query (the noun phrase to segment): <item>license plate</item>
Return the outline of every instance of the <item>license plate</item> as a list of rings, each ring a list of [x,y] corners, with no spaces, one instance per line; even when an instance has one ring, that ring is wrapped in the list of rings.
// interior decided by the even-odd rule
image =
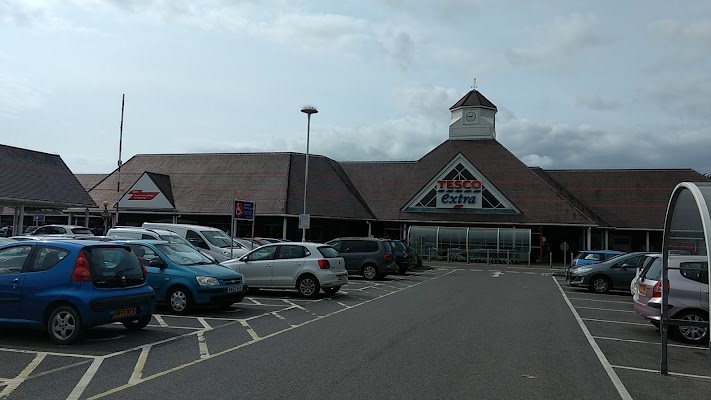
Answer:
[[[337,277],[339,281],[342,281],[347,279],[347,276],[345,275],[338,275],[338,277]]]
[[[229,286],[227,289],[227,293],[232,293],[237,292],[241,290],[241,286],[237,285],[238,286]]]
[[[133,316],[137,314],[137,308],[135,307],[130,307],[132,308],[119,309],[114,311],[114,318],[121,318]]]
[[[645,295],[646,293],[646,289],[647,289],[645,285],[643,284],[638,284],[638,293]]]

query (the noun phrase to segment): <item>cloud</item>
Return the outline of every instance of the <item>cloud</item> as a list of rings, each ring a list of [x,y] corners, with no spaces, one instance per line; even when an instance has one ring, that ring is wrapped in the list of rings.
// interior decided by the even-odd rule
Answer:
[[[438,86],[428,85],[414,85],[397,89],[394,94],[395,101],[406,108],[409,113],[421,115],[423,114],[432,117],[447,119],[448,115],[448,110],[458,99],[462,97],[462,93],[456,89],[446,88]]]
[[[582,14],[575,13],[566,15],[554,17],[552,21],[536,26],[527,36],[532,38],[533,44],[520,47],[512,47],[493,56],[493,65],[489,66],[494,68],[502,64],[517,66],[547,66],[556,65],[566,62],[573,54],[588,48],[601,45],[606,42],[606,38],[599,34],[600,30],[595,16],[591,14]]]
[[[689,43],[698,43],[707,48],[711,48],[711,20],[707,20],[692,22],[682,22],[670,19],[652,21],[647,27],[650,31],[658,36],[671,41],[679,41]]]
[[[577,97],[577,104],[582,107],[597,111],[604,111],[613,110],[618,108],[618,103],[611,101],[606,101],[597,93],[590,92],[588,93],[582,94]]]
[[[410,0],[385,0],[383,3],[388,7],[394,9],[397,14],[406,14],[421,19],[425,19],[450,22],[455,21],[468,20],[479,15],[482,11],[485,0],[418,0],[416,5]]]
[[[707,124],[711,118],[711,104],[708,99],[711,99],[711,83],[707,75],[699,74],[680,76],[667,81],[654,83],[645,88],[646,93],[662,110],[674,112],[680,116],[705,119]]]
[[[49,94],[48,92],[31,84],[29,80],[24,78],[13,77],[3,74],[0,70],[0,116],[14,116],[23,112],[43,107]]]
[[[544,168],[551,168],[554,164],[553,160],[548,156],[540,156],[536,154],[530,154],[520,158],[527,166],[534,167],[534,166]]]
[[[55,1],[34,1],[12,0],[0,0],[0,25],[9,24],[24,28],[30,28],[45,31],[51,31],[69,29],[74,29],[67,21],[54,13]]]

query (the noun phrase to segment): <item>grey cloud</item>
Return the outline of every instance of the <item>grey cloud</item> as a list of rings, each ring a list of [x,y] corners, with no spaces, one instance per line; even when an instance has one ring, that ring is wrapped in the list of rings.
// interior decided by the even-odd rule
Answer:
[[[49,94],[44,90],[33,85],[27,79],[3,75],[0,71],[0,115],[12,116],[20,113],[26,111],[43,107]]]
[[[682,116],[694,118],[711,119],[711,82],[706,75],[700,75],[681,76],[673,80],[662,82],[651,85],[645,89],[646,94],[663,110],[670,110]]]
[[[454,89],[428,85],[418,85],[401,88],[395,91],[394,96],[396,102],[407,108],[409,114],[425,115],[432,118],[446,121],[448,117],[448,110],[458,99],[462,97],[463,92]]]
[[[528,166],[546,168],[550,168],[554,165],[554,161],[548,156],[540,156],[536,154],[529,154],[519,158]]]
[[[606,101],[597,93],[589,92],[591,93],[587,93],[579,95],[576,100],[578,105],[592,110],[599,111],[604,111],[613,110],[618,108],[618,104],[613,101]]]
[[[406,14],[421,19],[433,19],[439,21],[443,20],[449,22],[470,19],[481,14],[485,0],[418,0],[416,3],[410,0],[385,0],[384,4],[393,9],[400,14]]]

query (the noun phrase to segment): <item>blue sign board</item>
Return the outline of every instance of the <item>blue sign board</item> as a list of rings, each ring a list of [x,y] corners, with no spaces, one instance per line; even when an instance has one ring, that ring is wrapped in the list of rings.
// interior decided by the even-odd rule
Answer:
[[[44,222],[45,220],[45,215],[43,214],[38,214],[34,215],[34,221],[37,222]]]
[[[239,220],[246,220],[253,221],[254,219],[255,203],[250,201],[234,200],[233,215],[234,219]]]

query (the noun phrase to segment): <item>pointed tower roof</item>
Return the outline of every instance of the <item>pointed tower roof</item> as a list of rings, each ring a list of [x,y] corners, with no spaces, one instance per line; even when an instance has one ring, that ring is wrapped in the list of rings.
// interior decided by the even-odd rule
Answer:
[[[474,89],[469,92],[450,108],[452,110],[463,107],[480,107],[492,109],[498,111],[496,106],[478,91]]]

